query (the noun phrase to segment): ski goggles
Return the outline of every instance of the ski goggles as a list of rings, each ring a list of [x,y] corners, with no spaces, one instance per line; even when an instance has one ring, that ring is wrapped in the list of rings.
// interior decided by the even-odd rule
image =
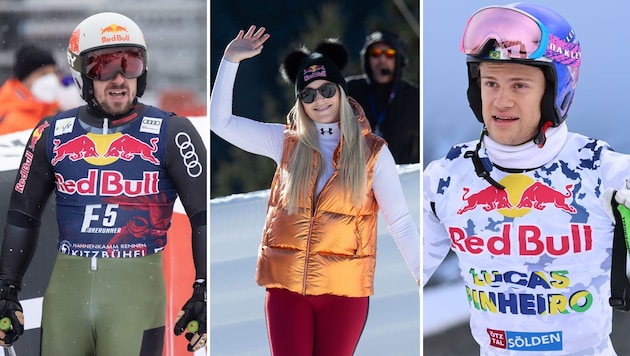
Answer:
[[[368,53],[371,57],[376,58],[380,57],[383,55],[388,58],[395,58],[396,54],[396,50],[391,48],[386,50],[378,48],[372,48],[374,49],[370,49]]]
[[[105,49],[97,50],[90,52],[85,55],[85,73],[87,77],[94,80],[103,81],[110,80],[115,77],[117,73],[121,73],[125,78],[130,79],[137,78],[144,72],[145,64],[143,51],[135,47],[115,47]]]
[[[318,91],[320,95],[325,98],[329,98],[333,97],[336,93],[337,89],[337,84],[333,83],[326,83],[316,89],[310,88],[306,88],[298,94],[298,98],[304,103],[309,104],[314,102]]]
[[[461,51],[468,55],[475,56],[481,56],[486,55],[487,46],[490,41],[495,40],[495,48],[488,53],[489,58],[498,59],[502,58],[521,59],[536,59],[544,56],[548,46],[549,36],[547,28],[535,18],[517,9],[494,7],[487,7],[479,10],[471,16],[465,28],[461,44]]]

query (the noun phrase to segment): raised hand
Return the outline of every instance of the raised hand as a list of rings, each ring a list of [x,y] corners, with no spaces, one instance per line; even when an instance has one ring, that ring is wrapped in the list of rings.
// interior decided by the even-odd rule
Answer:
[[[235,63],[239,63],[241,61],[255,56],[261,53],[263,45],[270,36],[269,34],[265,33],[265,28],[261,27],[257,29],[255,25],[251,25],[247,32],[240,30],[235,39],[228,44],[224,52],[224,58],[228,61]]]

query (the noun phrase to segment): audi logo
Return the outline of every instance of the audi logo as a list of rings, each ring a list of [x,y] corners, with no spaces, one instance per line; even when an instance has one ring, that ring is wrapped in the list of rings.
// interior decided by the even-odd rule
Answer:
[[[154,126],[158,126],[161,125],[161,121],[163,120],[158,119],[154,119],[144,118],[142,121],[143,124]]]
[[[198,154],[196,153],[194,145],[192,144],[190,136],[187,133],[181,132],[175,136],[175,142],[179,150],[182,157],[188,173],[189,177],[195,178],[201,175],[203,168],[201,163],[200,163]]]

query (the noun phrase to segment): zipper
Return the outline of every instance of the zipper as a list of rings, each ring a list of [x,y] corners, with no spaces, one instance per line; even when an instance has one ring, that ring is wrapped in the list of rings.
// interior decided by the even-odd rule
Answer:
[[[316,177],[313,185],[312,192],[313,199],[311,201],[311,205],[310,220],[307,237],[307,242],[305,252],[305,259],[303,272],[303,276],[302,295],[306,295],[307,274],[309,263],[310,253],[312,232],[314,223],[314,219],[319,200],[321,193],[316,196],[316,192],[317,188],[318,178],[316,173],[313,173]],[[322,193],[328,184],[329,184],[330,178],[323,187]],[[317,159],[315,162],[315,169],[317,166]]]
[[[308,271],[309,259],[311,242],[312,230],[314,222],[313,216],[311,216],[309,227],[309,230],[307,236],[307,243],[305,253],[305,260],[304,265],[303,278],[302,295],[306,295],[306,288]]]

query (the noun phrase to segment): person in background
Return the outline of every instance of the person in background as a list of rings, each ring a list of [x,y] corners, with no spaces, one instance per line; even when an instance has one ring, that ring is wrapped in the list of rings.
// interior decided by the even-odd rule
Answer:
[[[41,217],[50,196],[54,191],[58,228],[58,248],[54,267],[43,299],[41,352],[42,356],[107,355],[162,355],[165,336],[166,293],[162,259],[176,199],[180,198],[190,222],[191,236],[176,236],[191,240],[195,274],[191,296],[176,317],[174,334],[186,333],[188,352],[203,348],[207,340],[206,287],[207,206],[206,181],[206,148],[197,130],[188,119],[139,102],[147,83],[147,48],[143,33],[136,23],[122,14],[104,12],[90,16],[77,25],[70,37],[67,53],[72,75],[86,104],[42,119],[33,131],[25,149],[10,199],[0,257],[0,318],[10,318],[11,329],[0,331],[0,346],[12,345],[24,331],[24,314],[18,298],[24,275],[35,252],[40,232]],[[53,231],[42,231],[51,239]]]
[[[210,127],[214,133],[243,150],[273,159],[278,167],[272,181],[265,225],[257,263],[256,278],[258,284],[266,289],[265,311],[271,352],[275,356],[312,355],[353,355],[368,315],[369,296],[373,294],[376,257],[377,219],[380,211],[414,278],[418,281],[420,271],[419,254],[420,248],[419,231],[406,204],[394,160],[383,139],[372,133],[361,107],[356,101],[346,96],[347,85],[341,71],[347,63],[348,55],[344,45],[334,40],[322,40],[312,52],[305,48],[291,50],[285,56],[280,69],[284,79],[295,87],[295,103],[287,116],[287,124],[265,123],[234,115],[232,110],[234,84],[240,61],[259,55],[270,35],[252,25],[247,31],[241,30],[227,46],[218,70],[210,101]]]
[[[578,34],[566,19],[553,10],[537,4],[513,3],[484,7],[473,13],[466,24],[460,46],[466,56],[469,106],[482,126],[480,139],[454,145],[444,157],[429,163],[423,174],[423,280],[426,284],[449,251],[457,255],[470,311],[470,329],[482,355],[616,355],[611,339],[613,310],[610,304],[613,239],[616,222],[612,201],[630,208],[630,192],[626,186],[630,174],[630,155],[614,152],[606,142],[569,131],[567,118],[576,90],[583,55]],[[424,308],[447,308],[451,306],[424,304]],[[453,118],[454,128],[460,118]]]
[[[408,62],[406,47],[398,35],[385,31],[375,31],[366,37],[364,45],[360,52],[363,74],[347,77],[348,95],[357,101],[364,109],[367,117],[374,133],[384,138],[397,164],[418,163],[420,139],[419,130],[420,121],[419,110],[419,90],[418,85],[402,79],[403,71]]]
[[[69,86],[64,86],[59,75],[59,69],[51,52],[33,44],[26,44],[19,48],[15,54],[12,76],[0,87],[0,135],[13,132],[33,129],[38,122],[44,117],[78,105],[82,101],[76,88]]]

